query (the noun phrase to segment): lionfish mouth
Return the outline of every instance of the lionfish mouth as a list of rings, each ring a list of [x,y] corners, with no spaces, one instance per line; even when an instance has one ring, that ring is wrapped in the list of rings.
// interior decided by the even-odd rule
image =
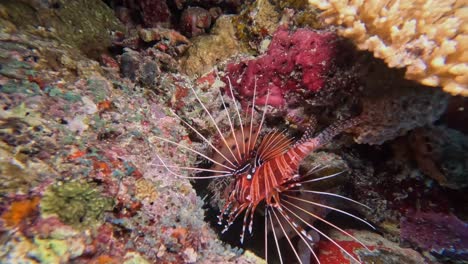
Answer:
[[[225,180],[228,184],[215,185],[227,188],[223,193],[224,206],[218,214],[219,224],[224,226],[223,232],[229,230],[234,222],[242,222],[242,229],[240,233],[240,240],[243,244],[245,232],[249,232],[252,236],[255,211],[262,211],[264,219],[264,249],[266,262],[278,262],[283,263],[286,259],[284,246],[289,247],[299,263],[304,263],[300,253],[293,242],[293,236],[297,236],[306,246],[316,263],[320,263],[320,252],[313,249],[317,242],[309,232],[314,232],[329,241],[343,252],[352,262],[361,263],[359,257],[347,250],[343,246],[313,224],[317,220],[327,226],[337,230],[358,243],[364,248],[369,250],[367,246],[350,233],[325,218],[324,214],[317,213],[313,208],[333,212],[353,219],[375,229],[369,222],[353,214],[326,204],[318,197],[333,198],[371,209],[364,204],[339,194],[313,189],[315,183],[339,176],[343,171],[315,178],[309,177],[327,166],[316,166],[303,176],[299,174],[299,163],[310,153],[332,140],[332,138],[346,129],[359,123],[360,117],[335,124],[313,137],[313,128],[308,129],[300,140],[296,141],[279,131],[274,131],[266,133],[262,132],[269,96],[268,92],[258,127],[255,112],[256,83],[254,89],[253,99],[250,106],[251,114],[243,119],[235,99],[230,81],[228,78],[230,91],[235,111],[233,118],[228,110],[221,91],[220,98],[228,120],[229,130],[226,136],[194,89],[190,87],[196,99],[212,123],[217,132],[221,146],[217,146],[193,126],[172,111],[173,115],[202,139],[212,151],[211,155],[165,138],[157,137],[161,141],[189,151],[212,164],[210,168],[174,166],[166,164],[161,156],[156,154],[163,168],[176,177],[196,180],[200,179]],[[276,250],[275,257],[267,250],[270,243]],[[286,240],[283,244],[279,242],[282,238]]]

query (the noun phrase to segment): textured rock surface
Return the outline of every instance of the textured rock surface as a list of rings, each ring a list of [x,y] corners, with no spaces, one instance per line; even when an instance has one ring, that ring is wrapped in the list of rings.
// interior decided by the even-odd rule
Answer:
[[[196,75],[200,76],[212,70],[212,69],[216,64],[224,61],[231,57],[240,53],[245,50],[235,36],[234,27],[232,21],[232,17],[226,16],[222,16],[217,21],[212,30],[210,35],[204,36],[200,36],[192,40],[193,41],[193,45],[182,60],[182,68],[183,72],[190,76]]]
[[[62,1],[39,1],[35,0],[15,1],[8,0],[2,1],[1,5],[5,8],[5,19],[12,22],[18,30],[23,32],[27,31],[35,34],[54,39],[58,39],[62,43],[81,50],[84,54],[96,59],[111,46],[111,41],[110,37],[112,32],[118,30],[122,31],[123,27],[113,14],[112,10],[101,1],[97,0]]]

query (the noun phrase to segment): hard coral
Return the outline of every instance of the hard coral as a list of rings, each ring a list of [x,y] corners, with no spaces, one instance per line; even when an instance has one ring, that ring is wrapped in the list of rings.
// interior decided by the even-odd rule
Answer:
[[[92,225],[99,221],[104,212],[111,208],[111,202],[109,198],[101,196],[95,187],[91,184],[76,181],[59,184],[55,184],[49,187],[44,196],[41,202],[41,209],[44,214],[57,214],[64,223],[80,227],[81,226]]]
[[[285,102],[284,98],[288,92],[303,89],[315,92],[319,90],[323,87],[326,77],[326,73],[330,68],[335,51],[335,43],[336,38],[334,34],[329,32],[318,32],[307,29],[299,29],[295,32],[291,32],[281,27],[274,35],[271,43],[265,55],[253,60],[227,64],[227,76],[232,82],[233,88],[238,91],[239,95],[244,98],[250,98],[253,96],[255,83],[257,84],[256,104],[265,104],[267,92],[271,93],[267,104],[278,107],[283,106]]]
[[[420,0],[402,1],[391,1],[385,0],[369,1],[319,0],[309,0],[310,4],[324,11],[321,16],[326,24],[332,24],[344,26],[338,31],[341,36],[352,38],[359,49],[372,51],[376,57],[384,59],[390,67],[406,68],[406,78],[416,80],[425,85],[434,86],[442,86],[444,90],[452,94],[460,94],[468,97],[468,26],[468,21],[466,1],[460,0],[450,0],[424,1]]]

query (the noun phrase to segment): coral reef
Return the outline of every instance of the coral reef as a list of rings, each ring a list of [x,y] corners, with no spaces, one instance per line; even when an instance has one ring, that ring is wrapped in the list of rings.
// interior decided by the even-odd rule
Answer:
[[[446,96],[437,90],[427,91],[421,88],[395,90],[392,95],[388,95],[384,98],[375,99],[375,98],[364,99],[364,114],[368,117],[362,125],[352,130],[357,133],[356,142],[360,143],[375,144],[379,144],[405,134],[412,129],[435,122],[443,113],[447,105]]]
[[[328,230],[324,222],[307,219],[362,261],[380,263],[466,262],[466,187],[466,100],[404,79],[404,69],[391,69],[368,53],[359,51],[334,33],[335,28],[320,28],[315,9],[304,0],[243,1],[231,0],[178,0],[174,1],[126,0],[80,0],[76,1],[8,0],[0,4],[0,263],[263,263],[263,241],[255,240],[264,229],[262,218],[254,225],[254,236],[240,246],[238,228],[221,235],[212,209],[225,203],[223,194],[225,182],[192,181],[175,176],[163,168],[156,152],[167,165],[207,168],[211,165],[187,147],[212,157],[214,153],[202,136],[217,146],[230,129],[230,120],[239,108],[242,118],[256,111],[253,123],[258,124],[264,110],[266,131],[282,130],[296,140],[305,132],[312,133],[339,120],[346,120],[361,114],[362,122],[308,157],[301,166],[300,173],[306,173],[320,165],[322,169],[313,175],[319,177],[345,172],[314,185],[319,190],[330,190],[369,206],[371,210],[336,196],[313,198],[342,210],[352,212],[372,223],[379,232],[369,231],[343,215],[325,208],[314,213],[351,232],[368,247],[369,251],[342,234]],[[410,50],[406,44],[385,62],[396,64],[407,54],[413,60],[404,60],[398,66],[406,66],[409,78],[435,82],[415,72],[414,62],[423,61],[427,67],[425,74],[437,75],[441,86],[467,85],[462,73],[464,63],[462,25],[460,8],[445,11],[440,18],[444,26],[423,32],[419,30],[436,12],[418,20],[415,38],[407,36],[408,26],[390,29],[394,38],[383,38],[390,52],[398,41],[413,45]],[[347,263],[350,259],[323,236],[310,230],[322,263]],[[310,251],[289,228],[288,233],[303,260],[311,260]],[[294,257],[289,245],[282,234],[279,244],[286,257]],[[455,40],[461,43],[445,60],[439,58]],[[249,108],[255,82],[257,86],[255,109]],[[433,38],[427,47],[415,41],[419,38]],[[367,28],[377,38],[383,36],[379,28]],[[330,19],[336,15],[325,10],[321,18]],[[269,89],[271,106],[263,107]],[[440,9],[459,3],[450,1],[440,5]],[[165,143],[162,139],[178,142],[177,146]],[[270,243],[269,252],[277,251],[275,244]],[[230,95],[229,79],[234,88],[234,96]],[[202,101],[210,115],[200,106],[198,99]],[[393,24],[381,22],[384,30]],[[455,65],[458,54],[462,67]],[[340,35],[351,31],[339,28]],[[397,25],[413,25],[411,20]],[[195,127],[201,134],[194,133],[189,126]],[[233,125],[238,126],[240,121],[234,117]]]
[[[14,201],[10,206],[10,208],[1,215],[5,225],[8,226],[17,226],[26,218],[30,216],[37,211],[37,207],[39,203],[39,197],[36,196],[31,199],[26,199],[18,201]]]
[[[87,240],[89,241],[90,237],[84,233],[81,233],[69,227],[64,225],[59,221],[53,218],[42,220],[34,224],[31,228],[30,235],[34,235],[34,239],[31,240],[20,232],[13,233],[11,238],[6,241],[1,247],[2,257],[4,263],[65,263],[74,260],[87,253]]]
[[[253,60],[242,61],[237,63],[231,63],[226,66],[226,83],[230,82],[241,98],[242,101],[250,101],[253,96],[255,84],[257,88],[256,100],[255,103],[261,105],[266,103],[267,93],[270,93],[268,104],[273,106],[280,107],[285,104],[285,98],[288,92],[304,89],[309,91],[316,92],[322,88],[326,79],[325,74],[330,68],[335,51],[334,45],[336,38],[334,34],[327,32],[317,32],[305,29],[300,29],[291,33],[287,30],[283,28],[276,31],[266,53],[264,55]]]
[[[468,49],[468,30],[466,26],[468,19],[466,15],[466,6],[463,0],[437,1],[424,1],[416,0],[401,2],[383,0],[368,2],[352,2],[341,0],[309,0],[310,4],[322,10],[321,17],[326,24],[333,24],[343,26],[338,32],[342,36],[352,39],[359,49],[372,51],[377,58],[381,58],[391,67],[406,68],[406,78],[416,80],[425,85],[432,86],[442,86],[445,91],[455,95],[460,94],[468,97],[468,59],[466,50]]]

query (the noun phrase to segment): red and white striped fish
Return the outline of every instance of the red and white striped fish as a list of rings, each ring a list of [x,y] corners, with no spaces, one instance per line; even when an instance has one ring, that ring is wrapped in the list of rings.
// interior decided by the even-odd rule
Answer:
[[[361,119],[357,118],[338,123],[327,128],[314,137],[312,128],[306,131],[303,137],[296,142],[281,132],[274,131],[261,136],[262,128],[265,118],[265,110],[263,112],[259,126],[254,126],[254,114],[256,90],[255,86],[251,109],[250,122],[244,123],[236,103],[234,104],[238,120],[239,127],[234,127],[235,120],[227,114],[228,121],[230,126],[230,134],[225,136],[206,107],[192,88],[194,95],[216,128],[220,139],[221,147],[217,147],[196,129],[181,118],[176,115],[182,122],[202,138],[214,150],[214,155],[210,157],[198,151],[164,138],[158,139],[189,150],[212,162],[213,166],[209,169],[190,167],[175,167],[166,165],[160,155],[158,157],[164,167],[171,173],[179,177],[194,179],[229,177],[233,179],[230,184],[224,198],[226,202],[218,217],[220,225],[225,223],[225,232],[230,227],[232,223],[244,213],[241,240],[243,242],[247,226],[250,234],[252,231],[254,213],[259,205],[265,206],[265,258],[268,262],[267,242],[269,229],[273,234],[275,242],[281,264],[283,259],[275,230],[279,226],[300,263],[303,262],[285,230],[292,229],[305,243],[316,261],[320,263],[319,259],[312,247],[316,241],[305,231],[306,226],[314,230],[339,248],[354,261],[361,263],[358,259],[331,238],[304,219],[304,214],[321,221],[355,240],[365,248],[368,248],[351,234],[320,216],[306,209],[310,205],[335,211],[354,218],[373,228],[371,224],[355,215],[331,206],[313,200],[300,198],[293,192],[300,192],[335,197],[367,207],[361,203],[346,197],[333,193],[317,191],[299,188],[304,185],[334,177],[341,173],[337,173],[319,178],[311,179],[306,175],[299,175],[299,165],[307,155],[331,141],[333,137],[350,127],[357,125]],[[176,172],[173,168],[180,169],[214,173],[210,176],[185,176]],[[225,102],[221,94],[222,104],[226,110]],[[268,93],[264,109],[268,103]],[[229,84],[231,95],[233,87]],[[290,225],[286,229],[285,222]]]

